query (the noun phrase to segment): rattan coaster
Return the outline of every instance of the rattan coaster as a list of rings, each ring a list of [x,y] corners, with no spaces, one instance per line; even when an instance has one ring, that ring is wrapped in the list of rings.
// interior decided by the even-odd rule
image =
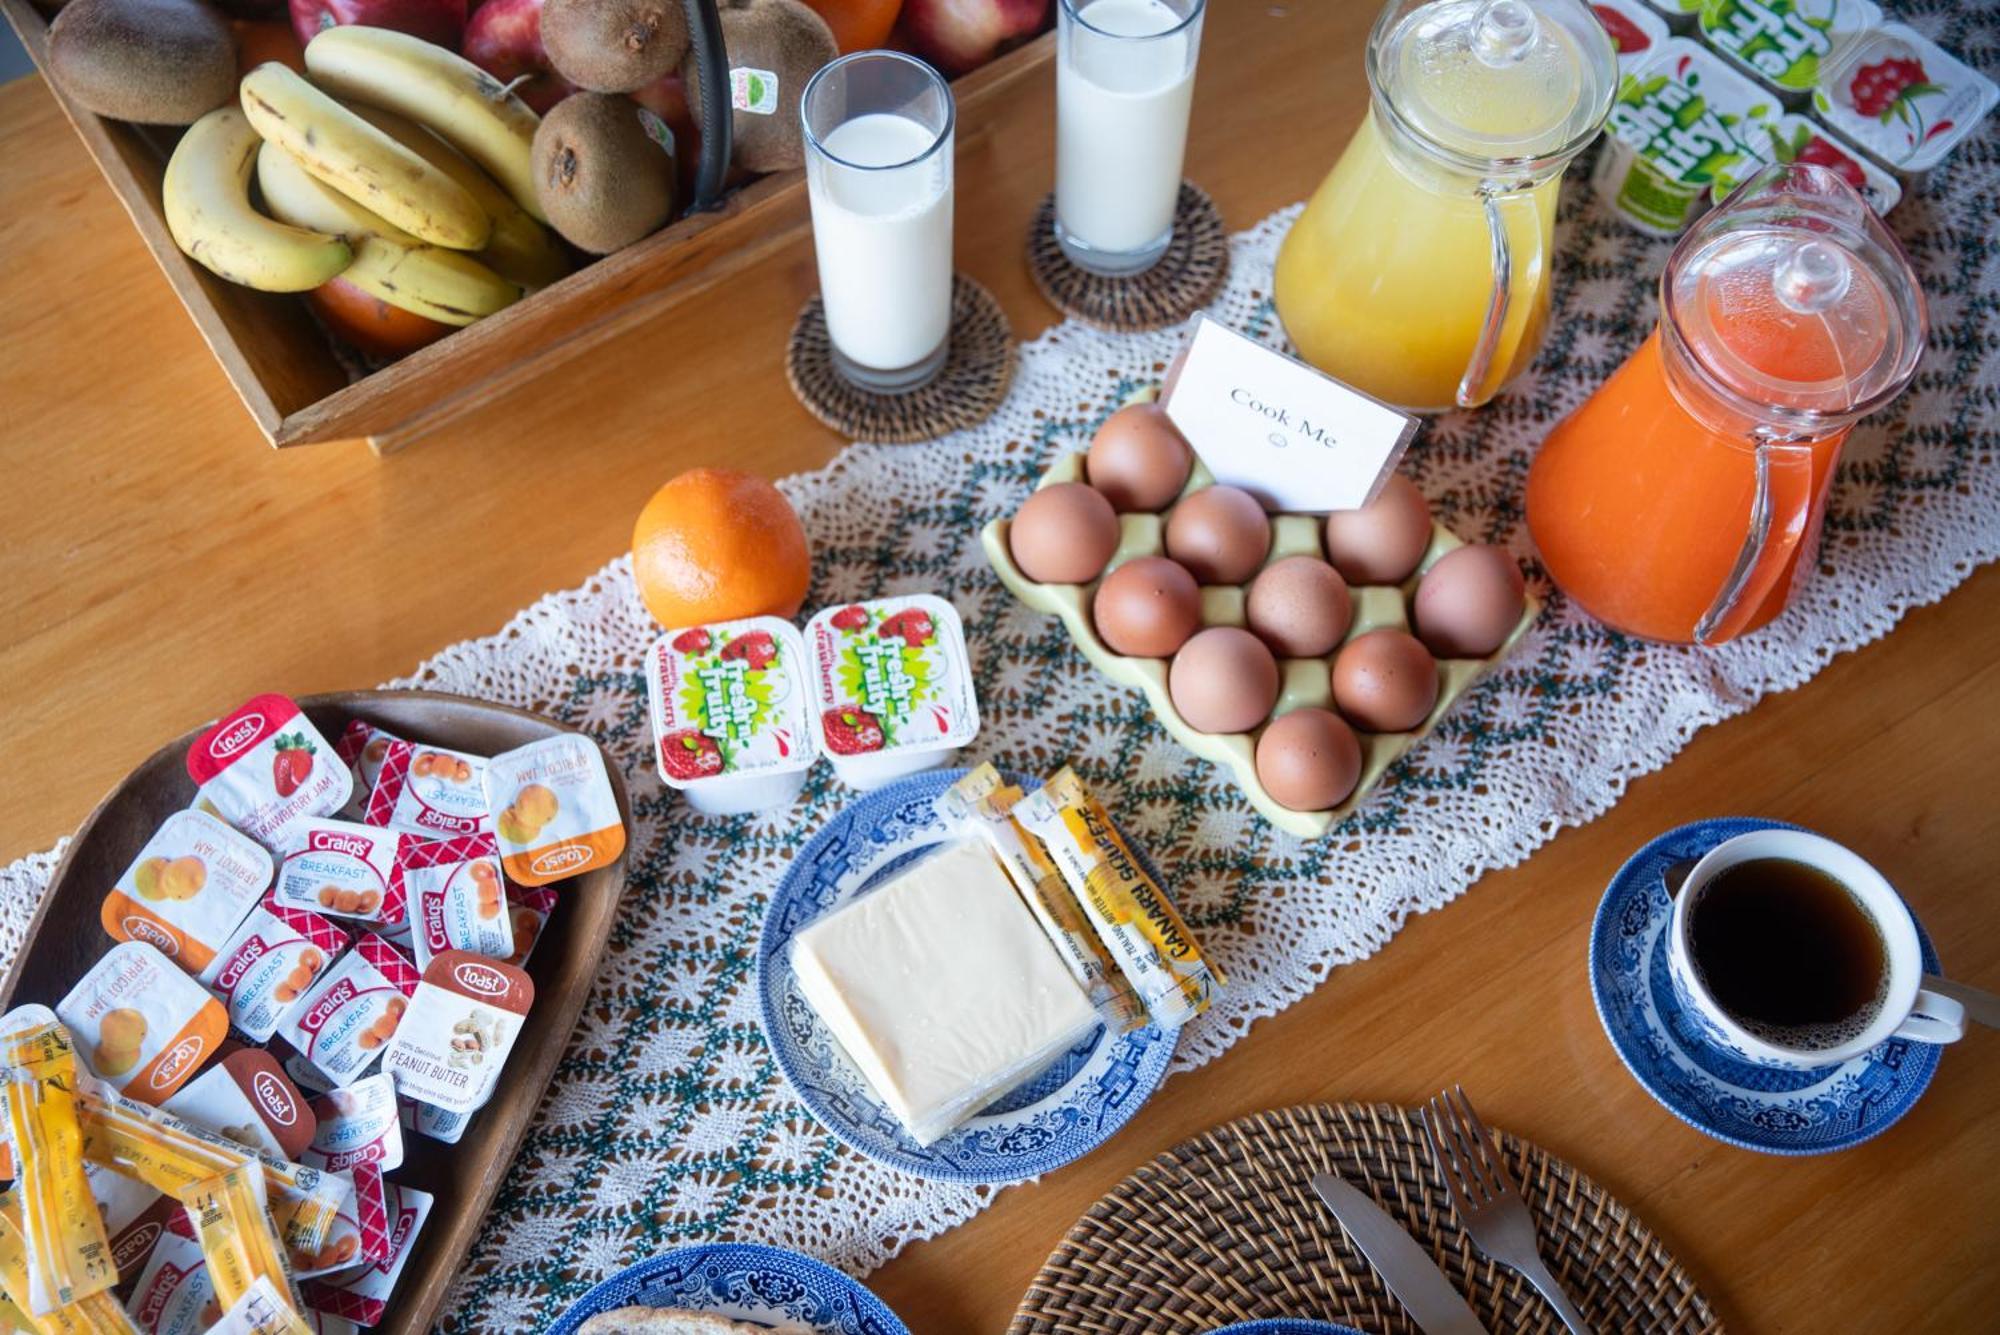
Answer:
[[[1164,1153],[1095,1203],[1048,1259],[1018,1309],[1009,1335],[1194,1335],[1240,1321],[1286,1317],[1342,1322],[1379,1335],[1422,1335],[1309,1187],[1311,1174],[1332,1171],[1374,1198],[1417,1239],[1492,1332],[1562,1332],[1561,1321],[1517,1273],[1481,1260],[1455,1220],[1445,1187],[1434,1171],[1416,1114],[1391,1105],[1339,1104],[1283,1109],[1227,1124]],[[1567,1164],[1503,1133],[1501,1149],[1538,1222],[1541,1255],[1597,1331],[1720,1332],[1721,1324],[1689,1275],[1625,1207]]]
[[[1054,232],[1055,210],[1053,193],[1044,198],[1029,228],[1027,262],[1036,286],[1050,303],[1068,315],[1110,332],[1133,333],[1178,325],[1217,295],[1228,272],[1228,243],[1219,211],[1206,191],[1183,180],[1176,208],[1173,235],[1165,255],[1150,269],[1126,278],[1102,277],[1076,266],[1062,251]]]
[[[1011,383],[1015,365],[1014,339],[999,302],[986,288],[962,274],[953,275],[952,320],[946,364],[931,382],[903,394],[874,393],[854,385],[836,370],[821,297],[816,294],[801,311],[791,333],[786,356],[786,375],[796,397],[817,420],[852,440],[885,443],[917,443],[983,422],[998,407]]]

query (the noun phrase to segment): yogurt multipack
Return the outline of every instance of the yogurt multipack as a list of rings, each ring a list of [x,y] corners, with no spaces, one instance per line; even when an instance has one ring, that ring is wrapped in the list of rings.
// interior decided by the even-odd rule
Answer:
[[[1607,136],[1591,180],[1607,205],[1640,229],[1664,236],[1676,236],[1709,206],[1711,188],[1718,175],[1756,157],[1748,145],[1757,126],[1781,114],[1775,100],[1698,43],[1685,38],[1670,38],[1634,70],[1623,73],[1607,122]]]
[[[811,682],[820,743],[843,781],[862,790],[877,787],[909,774],[947,764],[979,732],[980,720],[961,623],[955,608],[942,598],[922,593],[825,608],[813,617],[804,632],[811,652]]]
[[[1702,6],[1696,25],[1700,36],[1718,55],[1794,105],[1804,106],[1823,67],[1838,58],[1850,44],[1881,23],[1881,11],[1869,0],[1714,0]]]
[[[1812,87],[1812,109],[1822,120],[1908,182],[1933,168],[1977,127],[2000,99],[2000,87],[1903,23],[1890,23],[1863,34],[1822,65]]]
[[[799,791],[816,756],[807,653],[797,630],[779,617],[755,617],[669,631],[648,652],[646,671],[655,760],[665,784],[682,792],[694,809],[711,814],[733,814],[787,804]]]

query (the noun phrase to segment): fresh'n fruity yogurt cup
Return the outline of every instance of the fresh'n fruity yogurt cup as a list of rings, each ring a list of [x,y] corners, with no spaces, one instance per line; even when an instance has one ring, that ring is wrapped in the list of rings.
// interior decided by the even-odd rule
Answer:
[[[851,786],[868,790],[915,772],[944,765],[979,732],[980,720],[960,618],[949,601],[922,593],[836,606],[821,610],[807,625],[806,637],[812,653],[813,703],[823,746],[840,778]]]
[[[303,820],[332,814],[347,803],[352,793],[352,772],[293,700],[279,694],[257,695],[201,733],[190,748],[185,766],[199,790],[196,801],[230,825],[277,853],[290,851]]]
[[[1671,31],[1677,34],[1686,34],[1695,28],[1704,0],[1645,0],[1647,7],[1660,16]]]
[[[273,857],[262,845],[203,811],[185,810],[169,815],[103,900],[99,919],[107,934],[120,941],[145,941],[205,984],[212,976],[216,954],[272,881]]]
[[[669,631],[652,646],[647,663],[647,682],[656,761],[665,784],[682,792],[694,808],[707,814],[731,814],[759,810],[790,802],[798,793],[816,756],[806,650],[796,629],[776,617],[755,617]]]
[[[1793,112],[1774,122],[1759,123],[1745,141],[1756,157],[1719,169],[1712,187],[1718,204],[1766,165],[1802,162],[1830,168],[1855,189],[1878,215],[1886,215],[1902,199],[1902,188],[1894,177],[1812,120]]]
[[[1594,0],[1590,7],[1612,41],[1616,56],[1617,69],[1622,73],[1634,68],[1649,57],[1670,35],[1668,25],[1660,15],[1640,0]]]
[[[523,886],[537,886],[564,879],[613,863],[625,849],[625,829],[600,749],[589,738],[573,733],[548,737],[493,757],[486,766],[485,787],[507,876]]]
[[[1907,181],[1933,168],[1974,130],[2000,99],[1994,81],[1972,69],[1906,25],[1890,22],[1847,45],[1833,60],[1823,63],[1812,91],[1812,108],[1827,124]]]
[[[1661,44],[1653,57],[1623,75],[1607,121],[1608,134],[1591,181],[1602,199],[1632,225],[1661,236],[1677,236],[1708,206],[1710,188],[1718,173],[1753,156],[1746,144],[1757,124],[1777,118],[1775,100],[1693,40],[1675,37]]]
[[[1880,25],[1882,12],[1869,0],[1710,0],[1701,7],[1698,26],[1702,38],[1720,56],[1797,105],[1805,104],[1822,67],[1862,34]]]

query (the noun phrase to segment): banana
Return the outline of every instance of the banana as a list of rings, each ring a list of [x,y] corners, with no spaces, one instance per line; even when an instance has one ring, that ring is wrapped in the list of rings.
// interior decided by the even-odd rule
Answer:
[[[488,242],[490,219],[463,187],[329,97],[291,69],[276,62],[266,62],[245,75],[239,89],[243,111],[260,135],[287,151],[313,176],[420,240],[457,249],[477,250]]]
[[[333,94],[404,115],[428,127],[491,174],[520,207],[539,222],[547,223],[535,192],[530,148],[540,118],[494,76],[448,50],[400,32],[355,25],[342,25],[320,30],[307,45],[305,62],[313,81]]]
[[[225,279],[262,291],[291,292],[311,290],[343,272],[353,261],[353,250],[342,236],[274,221],[255,210],[250,203],[249,184],[260,139],[240,109],[226,106],[207,113],[187,130],[172,154],[163,181],[164,212],[174,241],[186,254]]]
[[[493,221],[488,243],[475,257],[530,290],[549,285],[571,272],[570,260],[548,230],[517,205],[484,171],[434,133],[396,113],[356,103],[349,109],[455,180],[468,191]]]
[[[267,208],[283,221],[345,236],[354,248],[354,261],[341,276],[375,297],[404,310],[455,326],[467,325],[516,301],[522,290],[467,254],[423,243],[320,181],[279,146],[267,141],[259,152],[256,165],[258,184]]]

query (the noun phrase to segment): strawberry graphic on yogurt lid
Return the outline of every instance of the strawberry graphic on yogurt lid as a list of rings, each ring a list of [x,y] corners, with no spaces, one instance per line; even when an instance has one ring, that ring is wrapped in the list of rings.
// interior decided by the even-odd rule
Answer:
[[[778,651],[773,637],[770,632],[758,630],[740,635],[728,642],[719,653],[723,660],[743,660],[751,671],[763,671],[776,659]]]
[[[717,742],[696,729],[683,729],[660,738],[660,762],[663,770],[677,779],[694,780],[713,776],[722,772],[724,761]]]
[[[822,727],[828,748],[839,755],[858,755],[881,750],[886,740],[878,717],[850,704],[827,710],[822,717]]]
[[[706,651],[712,645],[712,636],[706,627],[695,627],[681,632],[672,639],[671,644],[674,649],[683,654],[698,654]]]
[[[866,609],[857,603],[847,606],[832,614],[828,619],[831,625],[844,632],[853,632],[866,628],[869,619]]]

